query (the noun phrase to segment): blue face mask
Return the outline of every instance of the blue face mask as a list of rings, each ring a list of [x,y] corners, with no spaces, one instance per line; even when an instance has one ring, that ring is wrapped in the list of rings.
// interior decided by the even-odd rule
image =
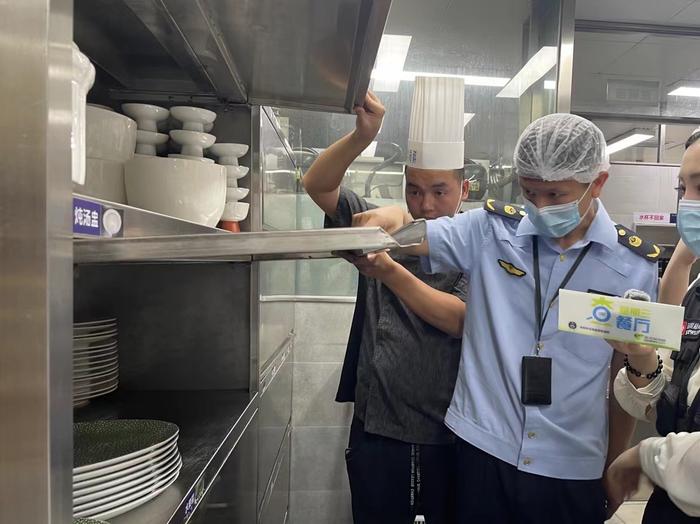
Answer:
[[[580,199],[569,203],[538,208],[529,200],[525,200],[525,206],[528,217],[533,224],[540,235],[552,238],[561,238],[565,236],[575,229],[581,222],[582,218],[579,209],[579,204],[586,195],[591,186],[590,184]]]
[[[681,200],[679,204],[677,220],[677,227],[681,237],[684,242],[693,252],[696,256],[700,254],[700,201],[686,200]]]

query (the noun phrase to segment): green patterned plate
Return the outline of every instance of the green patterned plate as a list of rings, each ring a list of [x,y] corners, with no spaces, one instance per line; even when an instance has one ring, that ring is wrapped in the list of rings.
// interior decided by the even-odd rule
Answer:
[[[99,520],[80,518],[78,518],[73,520],[73,524],[110,524],[106,522]]]
[[[103,468],[147,454],[178,435],[179,429],[175,424],[156,420],[107,420],[74,424],[74,466],[73,473],[78,474]]]

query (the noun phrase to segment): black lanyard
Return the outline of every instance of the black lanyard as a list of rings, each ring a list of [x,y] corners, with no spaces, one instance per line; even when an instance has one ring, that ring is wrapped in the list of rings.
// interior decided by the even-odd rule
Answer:
[[[549,310],[558,297],[561,289],[565,288],[592,246],[592,242],[586,245],[558,287],[543,316],[542,307],[543,307],[542,300],[541,283],[539,259],[539,254],[538,237],[533,235],[533,254],[534,266],[535,292],[535,307],[537,327],[537,351],[539,354],[540,345],[540,341]]]

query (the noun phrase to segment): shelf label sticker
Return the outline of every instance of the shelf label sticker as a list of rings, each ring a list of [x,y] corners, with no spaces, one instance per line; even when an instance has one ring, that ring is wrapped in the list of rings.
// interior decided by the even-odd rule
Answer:
[[[644,213],[639,212],[634,214],[634,222],[637,224],[669,224],[673,223],[672,217],[671,213],[660,213],[656,212]]]
[[[78,198],[73,198],[73,233],[77,235],[99,237],[106,237],[110,238],[123,236],[123,212],[117,209],[107,208],[96,202]]]
[[[77,234],[95,236],[100,236],[102,217],[102,205],[90,201],[74,198],[73,201],[73,233]]]
[[[205,492],[204,478],[200,478],[199,480],[191,490],[186,498],[185,509],[183,524],[187,524],[187,523],[193,515],[204,496]]]

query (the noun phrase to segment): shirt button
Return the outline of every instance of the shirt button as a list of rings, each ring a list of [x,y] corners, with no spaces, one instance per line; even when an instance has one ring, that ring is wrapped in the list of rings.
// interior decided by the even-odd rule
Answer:
[[[536,437],[536,433],[534,432],[528,432],[527,436],[528,436],[529,439],[535,439]]]
[[[561,262],[564,262],[566,258],[565,254],[560,254],[560,256],[559,257]]]
[[[523,464],[527,466],[528,465],[530,465],[532,461],[531,458],[527,457],[523,460]]]

